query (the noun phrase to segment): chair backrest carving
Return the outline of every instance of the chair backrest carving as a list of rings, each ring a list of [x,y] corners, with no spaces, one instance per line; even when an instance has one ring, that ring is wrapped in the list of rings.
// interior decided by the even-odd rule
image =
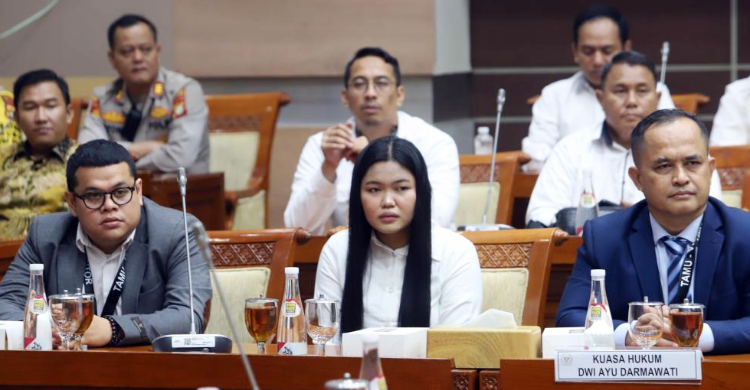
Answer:
[[[475,244],[483,273],[484,287],[484,302],[483,309],[496,308],[514,312],[521,317],[519,323],[525,325],[535,325],[543,327],[545,304],[551,265],[552,247],[563,242],[567,234],[558,229],[523,229],[486,232],[460,232]],[[525,288],[525,291],[510,291],[506,288]],[[504,301],[508,297],[515,297],[516,302]],[[515,287],[506,285],[506,281],[513,283]],[[497,291],[498,288],[507,290]]]
[[[528,156],[519,151],[496,153],[496,166],[493,181],[499,184],[500,190],[497,196],[497,204],[494,223],[511,224],[513,205],[513,188],[515,175],[520,164],[528,160]],[[461,155],[459,159],[460,163],[460,176],[462,185],[477,183],[487,183],[490,176],[492,155]],[[456,216],[457,221],[471,220],[467,223],[480,223],[482,215],[461,216],[463,206],[467,201],[475,205],[480,204],[482,210],[485,203],[487,188],[480,188],[478,192],[472,190],[472,195],[467,198],[459,197],[459,205]],[[462,194],[467,197],[469,193],[465,191],[466,187],[462,186]]]

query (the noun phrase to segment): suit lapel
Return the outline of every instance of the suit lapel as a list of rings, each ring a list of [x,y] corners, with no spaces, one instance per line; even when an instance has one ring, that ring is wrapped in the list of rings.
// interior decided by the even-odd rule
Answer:
[[[632,227],[628,240],[631,256],[631,260],[635,269],[641,291],[641,296],[649,296],[651,301],[656,301],[658,297],[662,298],[661,286],[656,258],[655,249],[652,230],[650,225],[648,207],[643,207],[637,215]]]
[[[83,282],[86,258],[85,253],[79,251],[75,243],[78,223],[72,224],[64,238],[59,245],[56,260],[56,285],[51,287],[47,293],[50,294],[60,294],[64,289],[71,293],[75,293],[77,288],[83,288]]]
[[[141,219],[137,228],[134,239],[126,254],[125,263],[125,285],[121,297],[121,304],[122,314],[137,313],[138,301],[141,287],[148,259],[148,234],[147,229],[145,207],[141,207]]]
[[[705,213],[698,252],[693,284],[694,288],[694,301],[698,303],[708,304],[709,297],[716,268],[724,241],[724,235],[720,230],[723,225],[716,209],[713,204],[709,202]]]

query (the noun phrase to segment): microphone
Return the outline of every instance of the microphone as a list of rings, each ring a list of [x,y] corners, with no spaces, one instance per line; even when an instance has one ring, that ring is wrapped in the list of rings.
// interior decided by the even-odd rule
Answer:
[[[662,88],[665,86],[665,80],[666,74],[667,62],[669,55],[670,49],[670,45],[668,41],[664,41],[662,46],[661,53],[661,62],[660,81]]]
[[[185,246],[187,258],[189,293],[189,304],[191,325],[189,334],[167,335],[158,337],[152,341],[153,351],[181,352],[231,352],[231,340],[222,335],[200,335],[196,333],[195,317],[193,299],[193,289],[191,259],[189,240],[189,233],[187,225],[186,198],[186,187],[187,179],[184,168],[180,167],[178,171],[177,180],[180,190],[182,200],[183,216],[185,239]]]
[[[506,98],[505,89],[501,88],[498,90],[497,101],[497,110],[496,123],[494,135],[494,144],[491,163],[490,175],[488,181],[488,187],[485,206],[481,224],[471,224],[457,227],[459,231],[491,231],[513,229],[513,227],[505,224],[487,224],[487,221],[493,186],[494,180],[494,174],[496,163],[496,157],[498,144],[500,121],[503,108]]]
[[[187,180],[186,173],[184,167],[179,167],[177,177],[177,181],[179,185],[180,193],[183,199],[183,209],[185,209],[184,205],[184,201],[186,196],[186,188]]]
[[[218,279],[215,274],[215,268],[210,251],[207,235],[203,225],[199,220],[192,225],[193,232],[199,247],[209,267],[211,276],[219,296],[219,298],[225,313],[227,313],[227,319],[233,336],[237,342],[238,347],[246,374],[253,390],[260,390],[255,378],[249,361],[240,338],[234,318],[230,315],[230,309]],[[229,340],[230,350],[231,348],[231,340],[223,336],[219,336]]]

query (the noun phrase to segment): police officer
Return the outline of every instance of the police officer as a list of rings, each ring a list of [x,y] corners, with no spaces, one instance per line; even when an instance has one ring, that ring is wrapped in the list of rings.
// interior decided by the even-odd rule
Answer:
[[[208,113],[201,86],[196,80],[161,67],[159,63],[160,47],[157,43],[157,32],[155,26],[143,16],[126,14],[112,23],[108,29],[109,61],[121,77],[105,86],[97,87],[89,104],[88,114],[79,136],[79,142],[84,143],[96,139],[106,139],[117,141],[129,151],[139,169],[161,172],[175,172],[181,165],[190,173],[208,173],[209,150],[207,121]]]

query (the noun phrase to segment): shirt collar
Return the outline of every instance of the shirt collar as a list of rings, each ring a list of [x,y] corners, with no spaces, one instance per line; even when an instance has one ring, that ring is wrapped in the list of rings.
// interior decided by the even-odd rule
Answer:
[[[392,130],[391,135],[397,137],[398,135],[399,128],[399,124],[403,123],[402,112],[400,111],[397,112],[398,118],[398,123],[394,126]],[[355,137],[359,137],[363,135],[356,127],[356,118],[352,117],[351,116],[348,120],[352,125],[353,130],[354,128]]]
[[[692,243],[695,242],[698,232],[700,226],[703,218],[703,213],[699,217],[694,220],[676,236],[686,239]],[[649,213],[650,222],[652,230],[653,238],[655,246],[665,236],[671,236],[655,219],[651,213]]]
[[[160,66],[155,80],[152,84],[148,96],[143,100],[146,101],[153,98],[162,97],[165,92],[165,68]],[[125,102],[130,100],[126,95],[126,85],[123,78],[116,79],[114,91],[115,102],[121,105],[125,104]]]
[[[59,143],[52,148],[50,152],[50,157],[55,157],[64,162],[65,161],[65,157],[71,145],[71,142],[67,134],[64,139]],[[22,142],[13,154],[13,159],[16,160],[20,158],[25,157],[31,158],[31,146],[28,140]]]
[[[593,86],[587,81],[582,71],[579,71],[574,75],[577,79],[577,89],[581,92],[583,91],[595,94],[595,90]]]
[[[371,249],[380,248],[378,249],[384,251],[387,253],[395,256],[406,257],[408,254],[409,245],[396,249],[391,248],[378,239],[374,231],[371,234]],[[436,229],[441,229],[439,225],[433,220],[431,223],[431,257],[433,261],[440,261],[442,260],[439,254],[442,253],[438,246],[441,244],[436,241],[435,233]]]
[[[605,119],[602,124],[600,134],[597,140],[604,143],[608,147],[616,149],[622,151],[626,151],[630,150],[613,141],[609,130],[610,128]]]
[[[90,239],[87,234],[84,233],[79,222],[77,227],[76,240],[76,245],[79,251],[85,253],[87,248],[92,248],[103,253]],[[131,233],[114,253],[121,251],[126,251],[132,243],[135,235],[136,229],[134,229]]]

